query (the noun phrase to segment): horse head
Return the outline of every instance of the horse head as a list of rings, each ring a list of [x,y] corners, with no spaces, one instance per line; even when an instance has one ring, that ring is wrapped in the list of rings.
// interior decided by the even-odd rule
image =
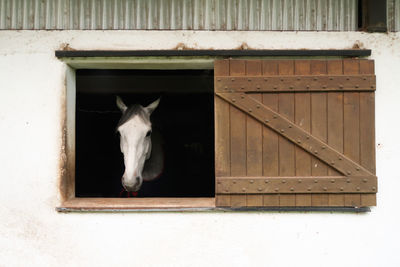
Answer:
[[[151,138],[152,128],[150,116],[159,104],[160,98],[145,107],[138,105],[134,105],[127,107],[124,103],[121,98],[117,96],[116,104],[121,111],[122,115],[117,126],[117,131],[120,135],[120,149],[124,156],[125,171],[122,177],[122,184],[126,191],[131,192],[137,192],[141,187],[143,180],[143,174],[142,176],[145,161],[151,157],[152,143]]]

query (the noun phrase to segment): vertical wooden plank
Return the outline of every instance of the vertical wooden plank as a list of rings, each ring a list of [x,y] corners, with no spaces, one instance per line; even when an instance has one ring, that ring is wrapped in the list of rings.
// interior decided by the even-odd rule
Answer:
[[[339,152],[343,152],[343,92],[330,92],[327,97],[328,97],[328,135],[328,144]],[[327,60],[327,70],[328,74],[335,75],[343,75],[343,69],[342,60]],[[329,194],[328,199],[328,206],[344,206],[344,194]],[[335,170],[329,168],[328,175],[343,175]]]
[[[345,206],[350,207],[360,207],[361,205],[361,194],[355,194],[351,193],[353,194],[345,194]]]
[[[279,152],[278,135],[267,127],[263,127],[263,176],[279,176]],[[275,111],[278,111],[278,93],[263,93],[263,104]],[[263,75],[278,75],[278,62],[274,60],[264,60],[262,70],[263,68]],[[268,194],[263,196],[263,206],[279,206],[279,194]]]
[[[230,106],[230,128],[231,144],[230,142],[231,152],[230,156],[231,160],[231,176],[245,176],[247,172],[246,169],[246,114],[231,105]],[[230,76],[244,76],[246,73],[246,62],[243,60],[230,60]],[[246,195],[231,195],[231,206],[236,207],[241,207],[247,205],[246,200]]]
[[[297,93],[294,95],[295,99],[295,122],[298,126],[307,131],[310,132],[311,122],[310,117],[311,111],[310,100],[311,98],[310,93]],[[311,155],[299,147],[295,146],[295,167],[296,165],[295,174],[297,176],[311,176]],[[310,75],[310,60],[295,60],[295,75]],[[296,194],[296,206],[311,206],[311,194]]]
[[[327,93],[311,93],[311,133],[323,141],[327,142]],[[326,176],[328,168],[326,164],[315,158],[312,158],[312,176]],[[318,60],[311,60],[311,74],[316,75],[325,75],[327,72],[327,66],[326,61]],[[328,206],[328,194],[312,194],[312,206]],[[318,148],[314,149],[318,152]]]
[[[374,206],[376,206],[377,205],[376,200],[376,194],[361,194],[361,207]]]
[[[230,142],[229,107],[229,103],[228,103],[215,95],[214,97],[215,103],[215,174],[216,178],[223,176],[230,176]],[[214,63],[214,76],[229,76],[229,60],[216,60]],[[216,206],[230,206],[230,195],[216,195]]]
[[[375,159],[376,161],[375,150],[375,92],[361,92],[360,95],[360,161],[361,165],[370,171],[375,174],[376,172]],[[360,60],[360,74],[374,74],[374,61],[370,60]],[[361,194],[361,206],[376,206],[376,194]]]
[[[261,123],[251,117],[247,115],[246,120],[247,137],[246,146],[247,151],[246,156],[247,172],[247,176],[262,176],[262,143],[263,139],[262,134],[262,127]],[[258,76],[262,75],[262,64],[260,60],[246,60],[246,75],[251,76]],[[263,195],[247,195],[247,206],[263,206]],[[258,101],[262,102],[262,94],[251,94],[250,96]]]
[[[279,139],[279,176],[295,176],[295,151],[294,144],[284,138],[280,136]],[[278,96],[278,109],[279,113],[287,118],[292,121],[294,121],[294,93],[280,93]],[[278,69],[279,75],[294,75],[294,60],[281,60],[278,64]],[[281,194],[280,197],[280,206],[295,206],[295,194]]]
[[[343,123],[344,127],[344,135],[343,150],[344,154],[356,162],[360,162],[360,119],[360,94],[357,92],[345,92],[344,95],[343,117],[344,119]],[[343,69],[344,75],[351,74],[359,74],[359,60],[347,59],[343,61]],[[345,194],[345,206],[361,206],[361,194]],[[349,169],[350,173],[354,170],[350,170]]]
[[[375,165],[375,105],[374,92],[361,92],[360,95],[360,161],[361,165],[370,171],[375,174],[376,170]],[[373,74],[374,70],[373,61],[369,60],[360,60],[360,74]]]

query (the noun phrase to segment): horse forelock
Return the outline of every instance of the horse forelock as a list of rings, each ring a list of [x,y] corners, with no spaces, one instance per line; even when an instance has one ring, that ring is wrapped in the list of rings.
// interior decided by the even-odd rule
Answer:
[[[149,116],[141,105],[136,104],[131,106],[122,114],[122,115],[117,125],[116,129],[117,129],[135,116],[139,116],[142,120],[143,122],[148,123],[149,123]]]

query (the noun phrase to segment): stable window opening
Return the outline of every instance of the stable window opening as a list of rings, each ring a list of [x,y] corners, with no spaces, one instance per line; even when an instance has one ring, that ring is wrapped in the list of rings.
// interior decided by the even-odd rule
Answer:
[[[121,198],[132,197],[146,198],[157,197],[214,197],[214,151],[213,70],[114,70],[82,69],[76,71],[76,152],[75,197]],[[144,181],[138,191],[130,193],[126,191],[122,184],[121,178],[124,173],[124,157],[120,148],[120,137],[116,129],[122,114],[115,103],[118,95],[128,107],[135,104],[146,106],[160,98],[159,104],[150,117],[152,125],[151,139],[153,143],[150,159],[145,161],[144,170],[151,160],[158,157],[156,164],[164,165],[154,171],[156,177],[151,181]]]

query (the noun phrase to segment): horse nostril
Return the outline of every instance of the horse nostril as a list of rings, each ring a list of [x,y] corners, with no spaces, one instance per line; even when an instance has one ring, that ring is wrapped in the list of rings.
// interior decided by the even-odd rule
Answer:
[[[140,182],[140,177],[136,177],[137,184],[138,183]]]

